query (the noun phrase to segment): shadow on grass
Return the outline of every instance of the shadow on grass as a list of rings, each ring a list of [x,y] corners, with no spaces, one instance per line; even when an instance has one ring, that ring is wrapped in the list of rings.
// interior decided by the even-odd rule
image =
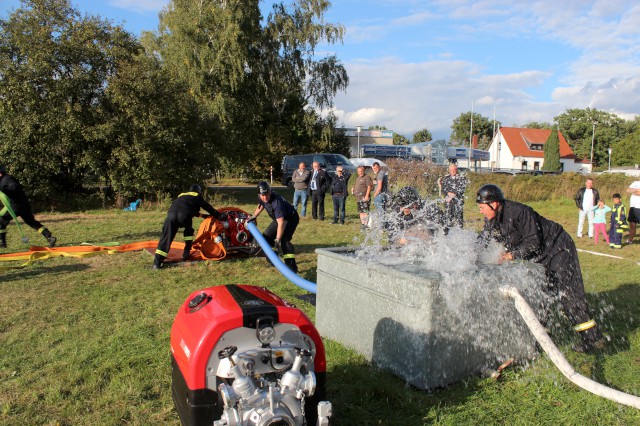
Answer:
[[[632,283],[626,283],[619,286],[614,290],[588,295],[589,303],[595,313],[596,318],[602,332],[610,338],[604,353],[612,354],[630,349],[629,338],[640,326],[640,289],[640,285]]]
[[[83,271],[89,269],[91,266],[84,264],[71,264],[69,265],[59,265],[50,267],[44,266],[38,266],[32,267],[15,272],[10,272],[2,276],[2,282],[4,283],[12,281],[26,280],[38,277],[45,274],[48,279],[55,277],[56,275],[70,273]]]

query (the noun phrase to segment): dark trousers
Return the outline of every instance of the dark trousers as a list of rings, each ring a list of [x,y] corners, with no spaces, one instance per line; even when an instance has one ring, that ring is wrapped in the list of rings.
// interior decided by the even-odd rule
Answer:
[[[325,211],[324,202],[325,192],[318,190],[311,190],[312,206],[312,215],[313,219],[317,219],[324,220],[325,218]]]
[[[284,231],[280,242],[282,250],[283,257],[285,260],[290,259],[295,259],[295,250],[291,241],[299,222],[299,216],[297,212],[290,217],[284,219]],[[277,223],[274,219],[268,226],[263,233],[265,240],[273,247],[277,233]]]
[[[333,221],[335,224],[339,220],[342,225],[345,221],[345,213],[346,195],[341,194],[337,195],[333,194],[332,197],[334,213],[333,216]]]
[[[558,237],[550,254],[541,262],[546,268],[547,274],[551,285],[550,292],[559,299],[565,314],[574,326],[587,322],[592,318],[588,308],[581,270],[575,245],[569,235],[565,232]],[[603,337],[597,326],[580,333],[583,340],[592,344]]]
[[[610,226],[609,233],[610,247],[615,248],[621,248],[622,246],[623,233],[621,228],[618,228],[613,222]]]
[[[13,205],[13,202],[11,207],[15,214],[23,219],[24,223],[43,235],[43,237],[47,238],[51,237],[51,232],[44,226],[40,222],[36,220],[31,210],[30,203]],[[0,242],[6,242],[6,230],[7,226],[12,219],[12,216],[7,212],[0,217]]]
[[[184,227],[184,239],[186,244],[185,249],[185,253],[189,251],[193,241],[194,229],[192,225],[193,217],[173,211],[169,211],[163,225],[160,239],[155,253],[154,262],[156,265],[160,265],[168,255],[172,243],[180,227]]]

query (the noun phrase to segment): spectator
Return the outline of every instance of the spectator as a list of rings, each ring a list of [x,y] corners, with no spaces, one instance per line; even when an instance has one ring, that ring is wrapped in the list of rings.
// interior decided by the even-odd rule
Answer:
[[[621,201],[621,196],[618,192],[612,195],[614,205],[611,211],[611,216],[609,233],[610,247],[616,249],[622,248],[622,244],[623,232],[629,227],[628,225],[625,208]]]
[[[346,199],[348,195],[348,181],[350,177],[350,173],[348,171],[344,170],[342,166],[337,166],[336,171],[336,176],[332,179],[331,186],[331,192],[334,210],[334,212],[332,224],[336,224],[339,222],[343,226],[345,222],[345,209]]]
[[[457,164],[453,162],[449,164],[449,174],[438,179],[438,183],[441,192],[445,197],[445,227],[448,228],[455,226],[462,228],[463,224],[464,193],[468,184],[468,178],[459,174]]]
[[[306,167],[306,163],[300,162],[298,170],[294,171],[292,177],[294,188],[293,208],[297,210],[298,204],[301,203],[301,209],[300,216],[304,218],[306,215],[309,191],[308,187],[311,176],[311,172]]]
[[[361,224],[361,229],[363,230],[367,228],[370,208],[370,197],[373,186],[373,182],[370,176],[365,173],[365,167],[360,165],[357,169],[358,175],[351,190],[352,194],[356,197],[357,207],[359,213]]]
[[[576,248],[573,240],[560,225],[541,216],[531,208],[523,204],[505,199],[501,190],[497,185],[487,184],[478,189],[476,200],[481,213],[485,216],[485,225],[481,235],[481,240],[493,239],[504,245],[506,252],[501,255],[500,262],[518,259],[526,260],[541,264],[545,267],[549,284],[546,291],[556,297],[560,302],[565,313],[574,326],[574,331],[578,332],[582,340],[580,345],[574,346],[574,350],[581,352],[604,348],[604,338],[598,329],[588,310],[581,271]]]
[[[594,227],[593,223],[594,216],[593,207],[598,205],[600,199],[599,192],[593,186],[593,179],[587,178],[585,183],[585,187],[579,189],[575,197],[575,203],[579,210],[579,219],[577,233],[577,237],[580,238],[583,236],[583,228],[585,217],[588,219],[588,234],[589,238],[593,238]]]
[[[594,227],[594,244],[598,244],[598,238],[600,233],[602,233],[608,245],[610,243],[609,236],[606,229],[606,213],[611,211],[610,207],[606,206],[602,200],[599,200],[598,205],[591,208],[594,212],[594,217],[593,221]]]
[[[636,233],[637,226],[640,221],[640,181],[634,181],[626,191],[631,194],[629,203],[630,209],[628,218],[629,226],[629,233],[626,242],[628,244],[632,244]]]
[[[10,212],[9,208],[14,212],[16,217],[21,217],[25,223],[43,236],[47,241],[50,248],[54,247],[56,243],[56,239],[46,227],[36,220],[32,212],[30,202],[21,184],[12,176],[7,173],[5,166],[0,165],[0,191],[5,194],[8,199],[9,203],[0,210],[0,248],[7,248],[6,237],[7,226],[13,217]]]
[[[382,169],[378,162],[374,162],[372,165],[372,169],[375,175],[374,184],[374,188],[373,201],[377,211],[381,213],[384,212],[386,205],[387,201],[388,183],[388,173]]]
[[[311,175],[309,186],[311,191],[312,205],[312,216],[314,220],[318,219],[324,222],[325,216],[324,200],[325,194],[331,183],[331,178],[325,170],[321,169],[318,162],[314,160],[313,165],[313,171]]]

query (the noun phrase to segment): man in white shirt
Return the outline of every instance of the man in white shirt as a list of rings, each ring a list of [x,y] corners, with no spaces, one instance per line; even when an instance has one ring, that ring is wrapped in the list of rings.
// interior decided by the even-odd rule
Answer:
[[[635,181],[627,188],[626,192],[631,194],[629,205],[630,209],[628,214],[627,219],[629,223],[629,232],[626,244],[632,244],[636,233],[637,224],[640,222],[640,181]]]
[[[597,189],[593,188],[593,179],[588,177],[585,183],[585,187],[581,188],[576,194],[575,199],[575,203],[579,210],[579,219],[577,231],[577,237],[581,238],[583,234],[583,228],[585,217],[586,216],[588,220],[588,234],[589,238],[593,238],[594,228],[593,221],[594,215],[593,207],[598,204],[600,197]]]

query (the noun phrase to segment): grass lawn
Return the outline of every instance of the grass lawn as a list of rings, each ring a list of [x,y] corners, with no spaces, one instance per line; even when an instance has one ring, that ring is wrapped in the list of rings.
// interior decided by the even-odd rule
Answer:
[[[59,258],[34,263],[22,269],[0,272],[0,425],[179,425],[179,418],[172,404],[169,339],[172,322],[179,305],[195,290],[220,284],[241,283],[265,286],[314,317],[316,308],[298,296],[306,294],[259,258],[202,263],[189,267],[171,267],[161,271],[150,270],[152,259],[147,253],[136,252],[79,259]],[[640,411],[592,395],[568,382],[544,355],[526,367],[508,368],[500,381],[488,378],[472,378],[445,389],[428,392],[416,390],[393,376],[372,367],[360,355],[326,339],[328,362],[327,393],[333,404],[335,425],[458,425],[463,424],[640,425]],[[611,337],[607,349],[596,355],[575,354],[565,347],[561,348],[578,372],[622,391],[640,395],[640,268],[640,243],[614,252],[623,260],[579,253],[590,304],[604,332]],[[41,214],[36,216],[52,230],[60,246],[117,241],[121,243],[157,239],[167,209],[144,206],[135,213],[112,209],[61,214]],[[351,245],[359,241],[359,226],[353,198],[349,197],[347,226],[302,219],[294,238],[301,277],[316,282],[316,248]],[[570,199],[532,204],[540,213],[561,223],[574,236],[578,214]],[[254,187],[248,189],[216,190],[211,198],[215,207],[236,206],[252,212],[256,204]],[[0,253],[25,250],[14,224],[9,227],[9,248]],[[611,254],[603,241],[597,247],[587,237],[577,241],[577,248]],[[465,215],[470,227],[479,227],[482,219],[471,202]],[[29,228],[28,234],[34,244],[42,244],[42,238]],[[268,220],[264,213],[257,224],[263,230]],[[292,190],[281,190],[288,199],[292,199]],[[327,213],[333,208],[327,198]]]

